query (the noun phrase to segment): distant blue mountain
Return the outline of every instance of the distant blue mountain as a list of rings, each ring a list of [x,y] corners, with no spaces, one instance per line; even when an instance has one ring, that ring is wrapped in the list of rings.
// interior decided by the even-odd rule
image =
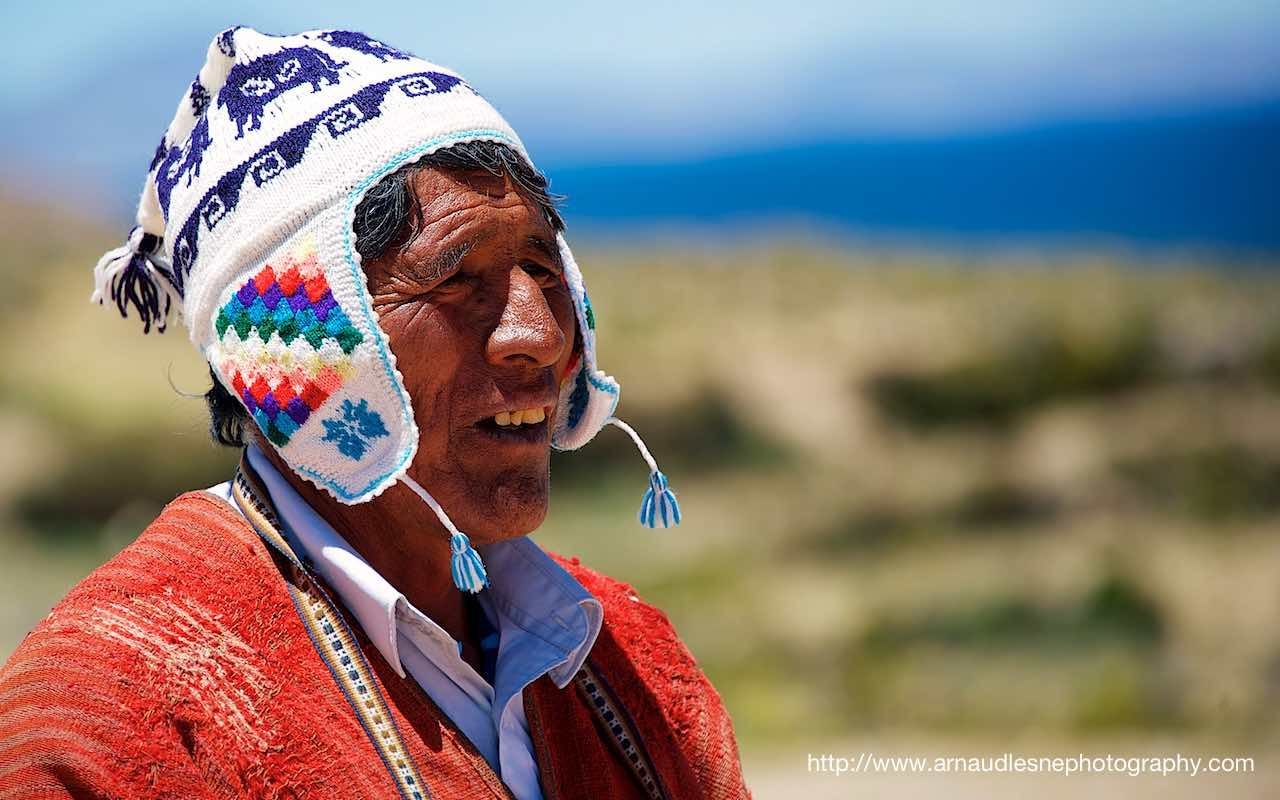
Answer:
[[[1280,253],[1280,99],[1246,108],[1053,125],[982,135],[859,139],[723,154],[738,141],[750,141],[751,131],[708,144],[709,158],[657,163],[618,153],[610,164],[573,165],[570,134],[559,145],[561,166],[550,170],[554,189],[569,196],[564,210],[571,227],[625,236],[655,229],[720,227],[732,234],[814,222],[819,228],[914,242],[963,243],[1110,241],[1160,247],[1191,246],[1223,251]],[[139,97],[168,97],[172,89],[171,54],[145,51],[135,59],[87,76],[83,85],[42,97],[35,106],[0,110],[0,174],[32,175],[31,186],[63,194],[67,185],[98,186],[118,206],[117,217],[128,222],[147,161],[172,107],[160,100],[121,107],[116,86],[130,74],[129,91]],[[535,152],[557,151],[555,138],[536,143]],[[85,120],[111,120],[111,124],[86,128]]]
[[[1108,239],[1151,245],[1272,252],[1280,250],[1280,102],[1247,109],[1150,119],[1067,124],[990,135],[935,139],[849,141],[739,154],[681,163],[571,167],[552,171],[554,189],[569,196],[564,210],[572,226],[616,230],[669,223],[718,225],[760,222],[771,218],[806,219],[859,232],[933,236],[949,240],[1037,240]]]

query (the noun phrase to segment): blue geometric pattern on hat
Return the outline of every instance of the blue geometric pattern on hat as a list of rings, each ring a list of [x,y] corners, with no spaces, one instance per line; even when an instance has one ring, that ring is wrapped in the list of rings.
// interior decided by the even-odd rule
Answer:
[[[164,191],[164,200],[166,208],[173,185],[185,177],[187,186],[191,185],[192,178],[199,176],[200,166],[204,153],[211,143],[209,134],[207,117],[202,116],[194,125],[187,143],[179,151],[178,158],[171,161],[162,161],[165,165],[165,176],[162,189],[159,176],[157,191]]]
[[[192,82],[188,92],[193,114],[198,117],[203,115],[207,109],[211,99],[209,91],[200,83],[199,77]]]
[[[334,139],[379,114],[382,102],[393,87],[397,87],[404,96],[412,98],[448,92],[458,87],[471,88],[459,78],[441,72],[425,71],[401,76],[368,86],[295,126],[224,175],[209,189],[180,229],[172,244],[176,287],[181,293],[185,277],[196,260],[201,221],[210,231],[228,213],[236,208],[244,181],[251,176],[259,186],[302,161],[317,130],[323,127]],[[171,147],[159,168],[156,181],[161,208],[167,217],[172,189],[187,169],[198,169],[198,148]]]

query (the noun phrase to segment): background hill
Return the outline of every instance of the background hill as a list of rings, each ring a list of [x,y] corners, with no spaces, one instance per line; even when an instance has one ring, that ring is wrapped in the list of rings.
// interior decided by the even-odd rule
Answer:
[[[1280,251],[1280,105],[1122,120],[1107,119],[963,136],[860,139],[668,162],[570,167],[555,171],[554,188],[568,195],[567,209],[576,222],[615,233],[642,226],[721,226],[727,239],[740,234],[743,227],[801,221],[865,238],[968,247],[1036,243],[1042,247],[1104,243],[1140,248],[1194,247],[1235,255]]]

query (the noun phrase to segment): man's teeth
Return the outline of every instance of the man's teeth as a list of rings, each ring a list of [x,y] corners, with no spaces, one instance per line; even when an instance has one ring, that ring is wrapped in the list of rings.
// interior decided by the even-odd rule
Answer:
[[[509,426],[525,424],[536,424],[542,422],[545,418],[544,408],[530,408],[510,412],[504,411],[494,415],[494,421],[500,426]]]

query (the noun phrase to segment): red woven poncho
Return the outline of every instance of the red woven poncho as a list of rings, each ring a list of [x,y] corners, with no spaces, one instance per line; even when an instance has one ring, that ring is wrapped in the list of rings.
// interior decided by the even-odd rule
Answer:
[[[500,798],[510,795],[484,759],[412,680],[400,679],[352,625],[341,640],[341,610],[322,601],[325,587],[274,552],[265,536],[219,498],[193,491],[174,500],[136,541],[74,588],[24,641],[0,672],[0,797],[240,798]],[[604,624],[583,673],[562,691],[545,675],[525,690],[526,710],[546,798],[747,798],[731,723],[721,701],[661,611],[638,600],[631,588],[567,559],[556,559],[604,605]],[[342,641],[359,651],[347,678]],[[326,630],[336,644],[336,657],[324,656]]]

